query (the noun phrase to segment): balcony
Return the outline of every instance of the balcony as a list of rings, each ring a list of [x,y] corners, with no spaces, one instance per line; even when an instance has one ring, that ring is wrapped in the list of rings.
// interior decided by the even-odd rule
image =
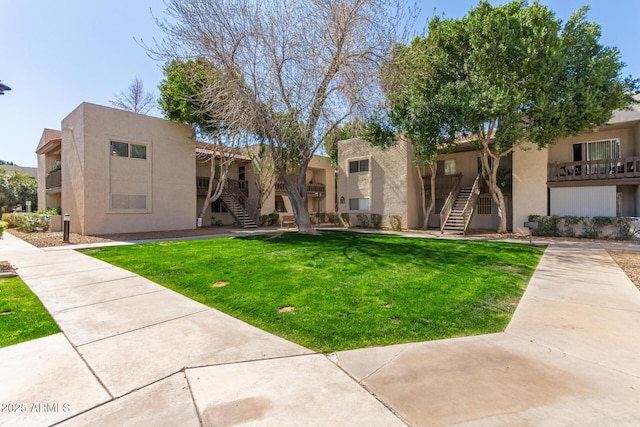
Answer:
[[[326,188],[325,184],[311,183],[306,185],[306,189],[308,194],[312,194],[319,193],[320,197],[325,195]],[[286,194],[287,192],[285,183],[282,181],[276,181],[275,186],[275,190],[277,194]]]
[[[46,176],[45,183],[45,187],[48,193],[52,193],[57,191],[61,189],[61,169]]]
[[[582,183],[589,182],[601,184],[604,182],[613,181],[617,184],[640,182],[640,157],[632,157],[616,158],[597,160],[569,162],[558,162],[548,165],[548,182],[549,186],[561,185],[564,183]]]

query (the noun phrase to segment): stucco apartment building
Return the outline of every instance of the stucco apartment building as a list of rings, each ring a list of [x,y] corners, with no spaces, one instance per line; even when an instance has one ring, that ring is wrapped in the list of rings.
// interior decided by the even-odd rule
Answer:
[[[210,173],[206,145],[195,141],[193,129],[189,126],[161,119],[88,103],[83,103],[62,120],[61,130],[45,129],[37,147],[38,163],[38,202],[40,207],[58,209],[71,216],[70,231],[88,235],[190,229],[196,228],[196,220],[204,202]],[[229,169],[229,180],[224,197],[208,206],[202,222],[203,227],[219,221],[226,225],[236,224],[241,226],[236,209],[228,204],[237,204],[244,213],[256,204],[258,194],[249,157],[240,154]],[[312,160],[307,173],[310,212],[335,210],[335,171],[327,157],[315,156]],[[274,190],[262,207],[261,215],[277,211],[291,213],[291,206],[281,183],[274,180]]]
[[[507,206],[508,229],[517,232],[527,232],[523,225],[529,215],[594,216],[615,216],[640,217],[640,112],[637,108],[629,111],[617,111],[609,122],[600,128],[585,132],[578,136],[560,140],[552,146],[541,150],[525,144],[506,157],[497,165],[504,182],[503,191]],[[339,142],[338,207],[341,213],[349,214],[351,223],[358,225],[357,214],[378,214],[383,216],[383,225],[388,225],[390,215],[401,216],[403,228],[420,228],[423,223],[419,173],[423,174],[425,185],[429,186],[429,175],[423,170],[419,172],[413,164],[411,144],[401,140],[396,147],[385,150],[372,147],[366,141],[352,139]],[[496,229],[498,225],[497,209],[482,178],[478,151],[468,143],[460,143],[453,152],[440,155],[437,160],[436,189],[436,206],[429,220],[430,227],[456,230],[456,215],[463,216],[462,210],[466,207],[464,232],[468,229]]]

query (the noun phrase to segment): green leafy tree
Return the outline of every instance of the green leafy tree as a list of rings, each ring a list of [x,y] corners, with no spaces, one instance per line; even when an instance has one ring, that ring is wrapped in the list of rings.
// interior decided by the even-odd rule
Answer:
[[[587,7],[581,8],[563,25],[548,8],[536,2],[516,1],[493,8],[488,1],[482,1],[462,19],[443,19],[435,16],[429,23],[427,37],[415,39],[408,48],[398,48],[395,57],[388,68],[399,72],[388,79],[387,85],[391,100],[391,117],[404,127],[408,123],[417,123],[421,133],[431,136],[433,142],[457,135],[471,135],[480,153],[483,174],[498,210],[500,221],[498,232],[506,232],[506,204],[498,182],[498,165],[500,160],[527,140],[542,148],[550,145],[559,139],[601,125],[611,118],[613,110],[625,108],[633,102],[630,92],[637,87],[637,81],[630,78],[622,79],[619,74],[623,66],[618,49],[600,45],[600,25],[586,20]],[[399,59],[410,58],[410,66],[399,66]],[[425,153],[428,159],[435,152],[429,148]],[[424,69],[424,75],[416,77],[416,70]]]
[[[342,125],[334,127],[326,136],[324,142],[324,151],[330,159],[332,166],[338,166],[338,141],[355,138],[363,135],[365,125],[360,119],[356,119],[351,122],[347,122]]]
[[[200,57],[186,61],[175,59],[167,63],[164,68],[165,77],[159,86],[160,94],[159,102],[163,113],[168,119],[192,125],[198,138],[206,143],[206,150],[199,151],[197,155],[198,160],[209,165],[210,170],[209,183],[206,196],[198,218],[202,219],[209,205],[220,197],[224,190],[230,166],[238,156],[238,147],[241,136],[225,119],[216,107],[220,107],[225,97],[235,96],[223,87],[219,71],[206,59]],[[218,98],[211,100],[210,93],[215,93]],[[210,102],[202,102],[209,97]]]
[[[7,175],[4,169],[0,169],[0,209],[10,209],[19,204],[23,204],[27,201],[31,201],[33,211],[37,210],[37,180],[31,177],[25,173],[19,170],[15,170]]]

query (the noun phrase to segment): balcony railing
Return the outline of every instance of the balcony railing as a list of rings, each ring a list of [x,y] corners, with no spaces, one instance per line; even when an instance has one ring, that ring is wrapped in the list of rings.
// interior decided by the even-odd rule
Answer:
[[[61,170],[60,170],[47,175],[45,181],[45,187],[47,190],[61,187]]]
[[[321,197],[325,195],[326,188],[326,184],[307,184],[306,189],[307,193],[311,194],[320,193]],[[287,192],[285,184],[283,181],[276,181],[275,185],[275,189],[276,193],[285,193]]]
[[[225,185],[225,189],[230,192],[234,194],[240,193],[244,197],[248,197],[248,181],[244,180],[236,180],[227,178]],[[197,176],[196,179],[196,187],[198,196],[206,196],[208,189],[210,179],[209,177]],[[217,177],[215,182],[214,180],[214,185],[218,184],[217,183]]]
[[[435,189],[436,197],[447,197],[454,187],[455,187],[459,184],[462,177],[461,173],[450,175],[436,175],[436,187]],[[423,176],[426,194],[428,197],[430,193],[430,183],[431,175]]]
[[[640,157],[625,157],[623,158],[617,158],[597,160],[570,162],[558,162],[548,165],[548,182],[554,182],[575,181],[598,180],[633,178],[640,178]]]

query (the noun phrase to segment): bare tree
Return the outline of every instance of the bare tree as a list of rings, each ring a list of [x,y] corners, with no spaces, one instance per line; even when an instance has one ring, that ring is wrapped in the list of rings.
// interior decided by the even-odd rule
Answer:
[[[248,147],[248,154],[251,159],[254,179],[258,194],[256,201],[256,205],[253,209],[252,217],[257,221],[264,204],[274,190],[274,183],[276,176],[276,172],[272,158],[268,151],[267,147],[263,144],[259,144],[256,148],[256,145]]]
[[[165,42],[152,50],[162,59],[203,57],[216,69],[221,85],[213,85],[202,105],[208,105],[225,124],[258,135],[268,143],[276,171],[286,186],[300,232],[313,233],[308,211],[306,172],[310,160],[325,138],[337,125],[352,117],[364,117],[379,103],[378,66],[397,37],[400,19],[404,16],[403,0],[318,0],[314,1],[278,0],[166,0],[169,19],[157,22],[166,34]]]
[[[148,93],[144,91],[143,82],[137,76],[125,92],[121,90],[120,94],[115,96],[115,100],[110,100],[109,103],[118,108],[140,114],[147,114],[156,104],[155,98],[153,93]]]
[[[208,143],[202,148],[196,150],[196,156],[198,160],[204,163],[209,163],[210,169],[210,173],[208,187],[204,202],[198,217],[198,224],[202,224],[202,219],[209,205],[220,197],[223,192],[225,187],[230,166],[239,157],[239,151],[237,147],[237,143],[240,139],[239,135],[231,133],[224,135],[220,131],[216,136],[216,141],[212,143]],[[227,139],[223,144],[222,139]]]

